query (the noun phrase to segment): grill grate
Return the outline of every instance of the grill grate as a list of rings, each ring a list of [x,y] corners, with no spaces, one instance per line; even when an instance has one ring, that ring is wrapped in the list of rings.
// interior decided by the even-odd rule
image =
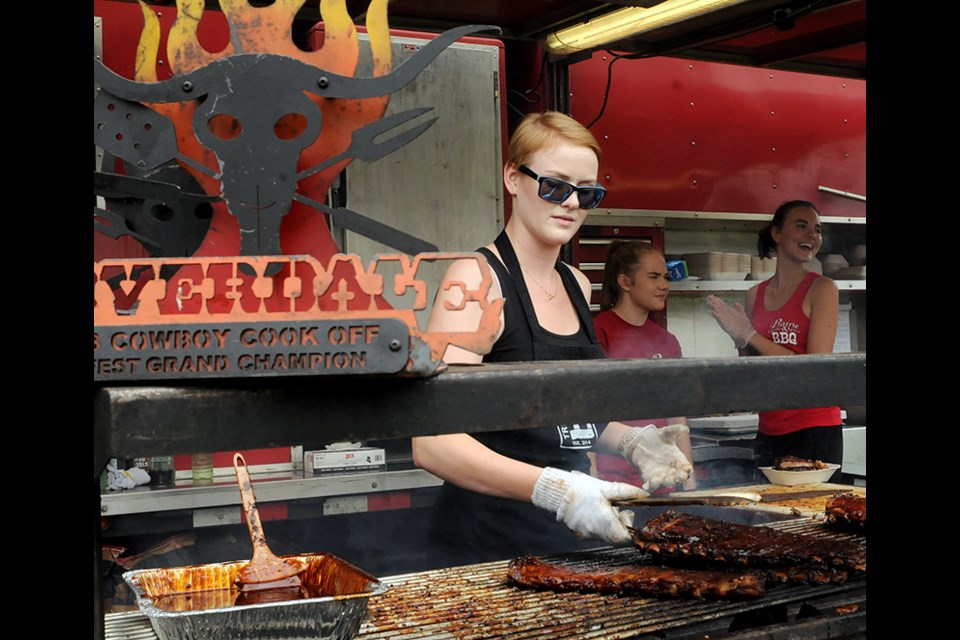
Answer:
[[[506,584],[507,560],[386,577],[382,581],[389,586],[384,594],[370,601],[370,617],[362,624],[358,638],[365,640],[402,638],[407,640],[436,639],[476,640],[499,637],[546,640],[635,638],[656,633],[661,637],[681,637],[683,629],[721,621],[768,607],[821,601],[856,605],[865,632],[866,577],[835,585],[774,586],[760,599],[737,601],[705,601],[524,590]],[[614,566],[638,561],[637,551],[629,548],[607,549],[550,557],[551,561],[580,566]],[[137,612],[107,615],[106,639],[155,640],[148,619]],[[801,519],[770,524],[772,528],[821,537],[853,538],[865,542],[865,537],[826,530],[820,521]],[[678,631],[676,636],[664,634],[670,630]]]

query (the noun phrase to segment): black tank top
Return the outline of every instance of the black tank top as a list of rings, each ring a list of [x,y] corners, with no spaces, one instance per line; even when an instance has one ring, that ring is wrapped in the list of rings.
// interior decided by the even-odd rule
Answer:
[[[601,542],[580,540],[552,514],[529,503],[490,497],[445,483],[436,502],[430,537],[436,566],[448,566],[511,558],[526,554],[543,555],[599,546]],[[544,330],[539,324],[514,251],[504,231],[494,242],[504,262],[484,247],[480,249],[499,279],[504,300],[504,331],[483,362],[505,362],[595,359],[606,357],[594,333],[588,304],[572,271],[558,259],[555,268],[580,318],[580,329],[571,336],[557,335]],[[472,434],[476,439],[498,453],[539,466],[588,472],[590,465],[586,453],[595,443],[599,434],[598,425],[551,425],[543,427]]]

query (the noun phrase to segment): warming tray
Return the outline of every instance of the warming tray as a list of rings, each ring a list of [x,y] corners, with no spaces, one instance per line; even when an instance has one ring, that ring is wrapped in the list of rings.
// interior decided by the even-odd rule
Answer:
[[[369,599],[384,593],[387,587],[376,578],[330,554],[305,554],[296,556],[282,556],[303,560],[308,566],[301,576],[304,588],[294,599],[289,591],[271,590],[243,593],[233,584],[237,573],[249,561],[241,561],[160,569],[148,569],[125,572],[123,578],[133,591],[141,613],[147,617],[160,640],[317,640],[348,640],[355,637],[368,611]]]

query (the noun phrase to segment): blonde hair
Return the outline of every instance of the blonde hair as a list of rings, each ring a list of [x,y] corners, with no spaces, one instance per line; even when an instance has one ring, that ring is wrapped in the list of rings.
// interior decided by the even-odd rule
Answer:
[[[598,162],[602,159],[600,146],[593,134],[581,124],[569,116],[555,111],[545,111],[545,112],[526,115],[516,128],[510,140],[508,151],[507,163],[516,167],[526,163],[534,153],[558,141],[564,141],[591,149],[597,157]]]

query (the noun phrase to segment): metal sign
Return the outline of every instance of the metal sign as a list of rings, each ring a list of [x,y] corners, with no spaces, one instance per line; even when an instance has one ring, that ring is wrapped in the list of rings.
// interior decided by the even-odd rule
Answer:
[[[109,381],[186,378],[383,373],[431,375],[441,370],[443,353],[450,343],[481,354],[494,343],[504,299],[491,294],[493,278],[485,258],[480,253],[427,253],[414,256],[380,256],[367,266],[357,256],[340,254],[324,265],[310,256],[269,256],[265,257],[102,260],[94,264],[94,381]],[[455,310],[475,310],[478,319],[473,332],[429,332],[422,329],[418,313],[428,310],[427,286],[421,274],[431,262],[474,261],[475,268],[468,281],[452,284],[462,295]],[[387,305],[384,300],[386,282],[402,309]],[[347,282],[357,284],[358,292],[350,291]]]
[[[285,373],[316,375],[378,373],[398,373],[407,365],[409,337],[406,325],[398,319],[385,318],[379,321],[306,321],[177,325],[173,324],[142,327],[102,327],[94,331],[94,379],[98,381],[156,379],[206,378],[232,376],[271,376]]]

